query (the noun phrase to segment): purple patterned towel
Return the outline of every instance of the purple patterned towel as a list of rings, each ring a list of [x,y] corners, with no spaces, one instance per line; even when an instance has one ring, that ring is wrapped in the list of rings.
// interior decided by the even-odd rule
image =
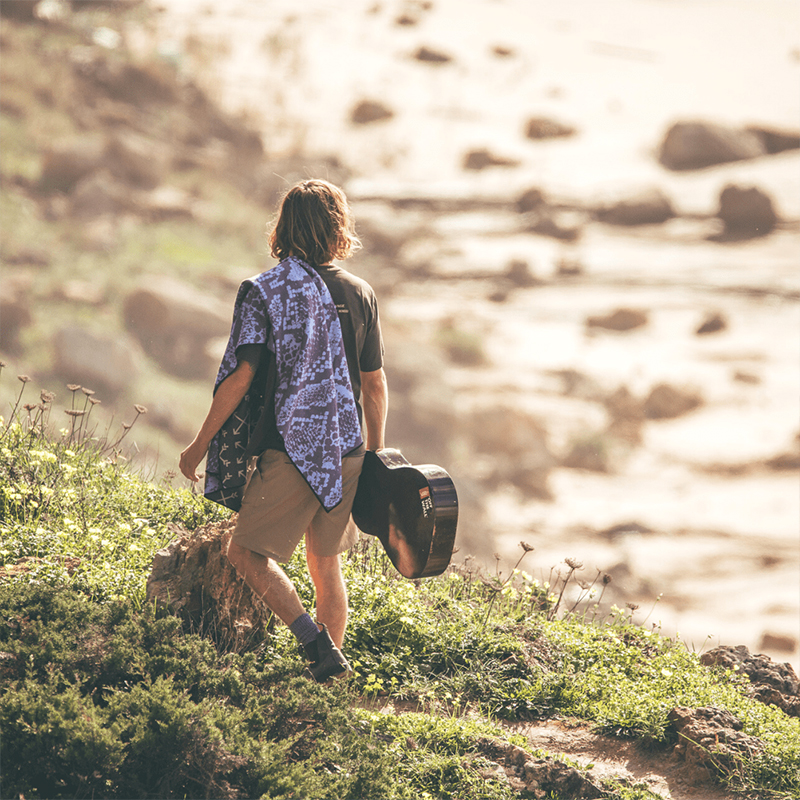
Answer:
[[[277,367],[275,394],[276,422],[288,454],[326,510],[334,508],[342,500],[342,457],[363,443],[347,364],[337,311],[326,285],[317,272],[302,260],[290,257],[260,275],[243,282],[237,295],[231,334],[217,377],[217,387],[237,366],[236,349],[243,344],[267,344],[275,355]],[[210,444],[207,461],[205,495],[230,507],[236,506],[224,500],[226,491],[243,487],[246,469],[241,459],[260,410],[249,395]],[[227,455],[239,457],[239,462],[226,465]]]

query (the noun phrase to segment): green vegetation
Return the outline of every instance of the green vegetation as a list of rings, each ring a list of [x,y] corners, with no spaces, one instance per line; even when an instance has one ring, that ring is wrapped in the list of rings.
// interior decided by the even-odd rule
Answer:
[[[800,792],[800,721],[746,697],[741,679],[704,668],[682,645],[631,623],[631,615],[618,610],[601,620],[589,621],[597,613],[560,610],[561,594],[516,568],[505,578],[454,567],[440,578],[419,583],[401,580],[371,539],[364,541],[344,559],[353,610],[346,647],[356,669],[352,681],[323,688],[305,679],[291,634],[283,627],[248,652],[220,652],[212,642],[182,628],[179,620],[144,602],[144,585],[154,551],[168,542],[173,523],[193,528],[223,518],[226,513],[186,490],[138,477],[123,456],[129,422],[118,437],[96,435],[91,423],[92,398],[75,387],[60,431],[48,430],[48,420],[57,417],[50,394],[26,403],[27,381],[22,380],[16,405],[0,427],[0,669],[4,676],[0,720],[3,748],[2,794],[9,797],[134,797],[505,798],[535,796],[514,791],[493,763],[504,722],[566,715],[595,723],[600,730],[663,747],[672,742],[666,716],[674,706],[714,706],[730,710],[766,747],[741,763],[730,785],[755,797],[797,797]],[[306,603],[314,602],[301,551],[288,566]],[[608,785],[605,796],[621,800],[654,797],[644,786]],[[133,410],[133,423],[146,410]]]

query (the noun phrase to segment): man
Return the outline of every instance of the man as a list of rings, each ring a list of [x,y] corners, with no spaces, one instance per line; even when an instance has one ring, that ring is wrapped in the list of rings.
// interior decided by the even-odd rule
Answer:
[[[367,283],[331,263],[348,257],[360,246],[344,192],[323,180],[308,180],[295,185],[285,196],[270,241],[272,255],[281,261],[276,267],[242,284],[236,302],[231,337],[220,371],[211,408],[194,441],[181,453],[180,471],[192,481],[200,480],[195,470],[207,452],[206,495],[240,510],[227,556],[249,586],[293,632],[309,657],[311,674],[320,683],[351,670],[341,649],[347,623],[348,603],[339,556],[356,542],[358,532],[350,514],[365,451],[383,448],[388,399],[378,309],[374,293]],[[316,591],[316,621],[304,610],[296,589],[278,562],[287,562],[305,534],[307,562]],[[247,480],[244,464],[251,453],[259,457]]]

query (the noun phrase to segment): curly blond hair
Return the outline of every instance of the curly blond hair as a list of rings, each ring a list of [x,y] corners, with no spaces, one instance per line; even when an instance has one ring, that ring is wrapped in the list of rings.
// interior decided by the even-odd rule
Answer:
[[[290,256],[300,257],[309,264],[315,266],[324,265],[335,259],[346,259],[362,246],[355,233],[354,220],[345,195],[341,189],[324,180],[312,179],[297,183],[287,192],[282,201],[277,221],[269,237],[269,243],[272,256],[281,260]]]

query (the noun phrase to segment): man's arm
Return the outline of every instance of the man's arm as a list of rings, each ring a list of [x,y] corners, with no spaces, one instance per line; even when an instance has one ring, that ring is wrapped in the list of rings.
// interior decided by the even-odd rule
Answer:
[[[385,448],[385,427],[388,408],[388,388],[383,368],[369,372],[361,372],[361,383],[362,399],[366,432],[366,449],[371,450],[377,450]]]
[[[255,375],[255,368],[247,361],[241,360],[236,368],[217,388],[208,414],[193,442],[181,453],[179,465],[182,474],[193,482],[198,481],[199,477],[196,473],[197,467],[205,456],[212,439],[237,407],[248,391]]]

